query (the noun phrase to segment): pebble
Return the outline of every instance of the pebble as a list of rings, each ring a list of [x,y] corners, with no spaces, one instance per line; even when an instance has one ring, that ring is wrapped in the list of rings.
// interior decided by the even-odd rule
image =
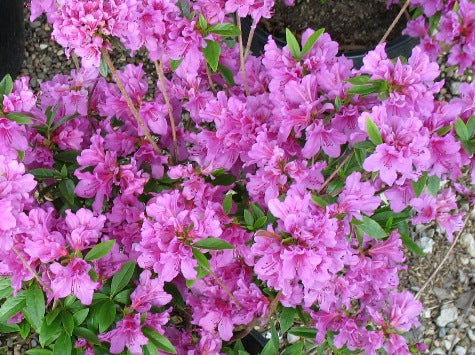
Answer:
[[[458,355],[465,355],[467,351],[464,347],[460,346],[456,346],[454,350],[454,352]]]
[[[444,328],[440,328],[438,334],[439,338],[441,338],[445,336],[447,332],[446,328],[442,327]]]
[[[47,44],[40,44],[39,47],[41,50],[44,50],[49,47],[48,46]]]
[[[474,330],[470,329],[468,329],[467,332],[467,334],[469,338],[472,342],[475,342],[475,334]]]
[[[416,243],[422,250],[425,254],[429,254],[433,252],[433,245],[435,244],[434,240],[426,236],[424,236],[420,238]]]
[[[440,301],[448,299],[451,299],[451,294],[446,289],[437,287],[434,287],[432,291],[433,293],[439,300]]]
[[[448,304],[450,305],[443,305],[439,316],[436,320],[436,324],[440,327],[445,327],[448,323],[456,321],[458,316],[458,311],[456,307],[452,305]]]
[[[430,319],[431,317],[431,310],[427,308],[424,308],[422,312],[422,317],[426,319]]]
[[[442,355],[446,354],[446,351],[440,348],[434,348],[436,349],[432,350],[431,354],[436,355]]]
[[[462,235],[461,239],[461,243],[463,247],[467,249],[467,251],[473,259],[474,257],[475,259],[475,239],[472,233],[466,233]]]
[[[300,337],[296,336],[297,335],[289,334],[288,332],[287,336],[287,340],[289,344],[293,344],[297,342],[298,340],[299,342]]]

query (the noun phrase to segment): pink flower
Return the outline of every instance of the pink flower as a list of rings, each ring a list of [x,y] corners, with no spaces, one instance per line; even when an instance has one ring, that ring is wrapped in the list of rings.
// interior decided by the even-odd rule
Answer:
[[[70,231],[67,237],[69,245],[75,250],[81,250],[97,243],[101,235],[106,218],[103,214],[98,217],[93,217],[92,211],[82,208],[75,213],[72,213],[71,210],[66,210],[66,216],[65,221]]]
[[[132,315],[126,315],[122,320],[118,322],[116,328],[108,332],[98,335],[98,338],[102,341],[106,341],[111,344],[110,351],[113,354],[121,353],[126,347],[132,355],[142,355],[142,345],[146,345],[149,341],[147,337],[142,333],[139,312]]]
[[[420,324],[418,318],[418,317],[422,310],[422,303],[414,298],[414,296],[408,291],[403,291],[402,293],[396,292],[392,292],[389,296],[389,326],[398,331],[408,331],[412,327],[416,327]]]
[[[132,301],[131,307],[137,311],[141,313],[147,312],[151,307],[153,305],[158,306],[162,306],[166,304],[172,300],[172,296],[166,293],[163,289],[163,281],[157,278],[151,279],[152,273],[148,270],[144,270],[140,276],[140,282],[133,292],[130,297]]]
[[[91,270],[91,266],[82,259],[74,258],[66,267],[56,262],[50,265],[49,269],[53,275],[51,282],[51,288],[53,291],[53,297],[56,299],[63,298],[73,293],[84,305],[89,305],[91,304],[94,291],[99,284],[100,283],[92,281],[89,275],[89,270]]]

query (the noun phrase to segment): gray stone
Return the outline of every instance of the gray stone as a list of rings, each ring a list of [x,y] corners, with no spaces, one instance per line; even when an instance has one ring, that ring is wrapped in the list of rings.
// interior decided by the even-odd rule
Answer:
[[[462,235],[461,239],[461,243],[464,248],[465,248],[472,258],[475,258],[475,239],[472,233],[466,233]]]
[[[448,323],[456,321],[458,316],[458,311],[456,307],[453,305],[449,304],[447,305],[443,305],[441,309],[441,311],[439,317],[437,317],[436,322],[437,326],[441,327],[445,327]]]
[[[446,335],[447,331],[445,327],[441,328],[440,327],[438,335],[440,339],[441,338],[444,337]]]
[[[445,355],[446,353],[447,352],[443,349],[439,348],[436,348],[431,351],[431,354],[434,355]]]
[[[467,351],[464,347],[460,346],[456,346],[454,350],[454,352],[458,355],[466,355]]]
[[[472,342],[475,342],[475,333],[472,329],[468,329],[467,332],[467,334],[469,338]]]
[[[287,334],[287,342],[288,340],[289,344],[293,344],[297,342],[297,341],[301,338],[297,336],[292,334]]]
[[[435,287],[434,287],[432,291],[435,296],[441,301],[449,299],[451,299],[451,295],[450,292],[443,288]]]
[[[423,236],[416,242],[425,254],[429,254],[433,252],[433,245],[435,244],[434,240],[426,236]]]

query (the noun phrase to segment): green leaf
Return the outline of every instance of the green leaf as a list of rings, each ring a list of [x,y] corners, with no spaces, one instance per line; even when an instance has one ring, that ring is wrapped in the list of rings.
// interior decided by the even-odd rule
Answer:
[[[109,72],[109,68],[107,63],[104,57],[102,55],[101,57],[99,69],[100,75],[106,78],[108,76]]]
[[[54,153],[54,158],[55,160],[64,162],[69,163],[77,163],[77,158],[81,153],[81,152],[73,150],[68,150],[70,151],[62,151],[55,154]]]
[[[199,17],[199,25],[201,30],[204,36],[206,34],[208,26],[206,19],[203,15],[204,14],[200,14]]]
[[[1,322],[0,325],[0,334],[15,333],[19,331],[19,327],[18,324],[12,324]]]
[[[232,194],[230,193],[228,193],[223,201],[223,208],[226,214],[229,214],[232,208]]]
[[[0,82],[0,103],[3,102],[3,95],[7,95],[11,93],[13,89],[13,82],[12,78],[10,74],[6,74]]]
[[[61,311],[61,308],[57,308],[52,311],[47,313],[46,317],[44,319],[43,324],[45,321],[47,325],[50,325],[57,317]]]
[[[417,182],[413,181],[411,182],[415,193],[416,197],[419,197],[426,185],[428,179],[427,175],[422,175]]]
[[[30,323],[37,332],[41,327],[43,320],[45,312],[45,299],[43,291],[39,287],[36,283],[35,283],[26,290],[26,306],[23,312],[24,316]]]
[[[474,154],[475,150],[475,139],[470,139],[470,140],[462,142],[462,146],[463,148],[470,157]]]
[[[129,282],[132,277],[135,267],[135,262],[133,261],[129,261],[123,265],[121,269],[118,273],[113,276],[111,283],[111,290],[110,295],[113,296],[115,295],[125,287]]]
[[[236,85],[234,78],[234,74],[231,69],[224,65],[220,64],[218,64],[218,70],[225,81],[229,86],[236,86]]]
[[[256,230],[261,228],[265,226],[267,221],[267,216],[264,216],[260,217],[255,221],[253,225],[253,229]]]
[[[11,283],[10,278],[2,277],[0,277],[0,299],[10,297],[12,294],[13,290],[11,286]]]
[[[399,233],[401,234],[401,238],[403,242],[403,243],[407,248],[409,250],[415,254],[421,256],[425,256],[425,254],[422,250],[411,238],[408,234]]]
[[[232,23],[219,23],[217,24],[212,26],[208,28],[208,32],[224,36],[238,36],[242,33],[241,32],[237,26]]]
[[[89,261],[96,260],[101,258],[107,254],[112,248],[117,240],[112,239],[98,244],[88,252],[84,260]]]
[[[172,71],[176,71],[180,65],[182,63],[183,59],[179,59],[177,60],[171,59],[170,62],[170,66],[172,70]]]
[[[171,342],[165,337],[152,328],[147,327],[143,327],[142,330],[143,334],[158,348],[165,351],[166,352],[174,354],[178,354],[175,348]]]
[[[312,34],[307,40],[304,45],[302,49],[301,55],[302,57],[306,54],[309,53],[314,46],[316,42],[324,32],[325,30],[326,29],[322,28]]]
[[[221,55],[221,48],[218,42],[216,41],[206,40],[207,45],[203,50],[204,55],[207,62],[213,72],[216,72],[218,67],[220,55]]]
[[[236,181],[236,177],[234,175],[230,174],[224,174],[217,176],[215,179],[211,180],[211,184],[215,186],[227,186],[231,185]]]
[[[71,354],[72,350],[72,341],[71,336],[64,332],[63,331],[56,341],[54,345],[53,351],[53,355],[60,355]]]
[[[61,194],[61,195],[65,200],[71,204],[74,204],[75,192],[74,194],[75,186],[74,182],[70,179],[65,179],[67,180],[61,180],[59,183],[59,190]]]
[[[74,119],[79,116],[79,113],[74,113],[74,114],[63,117],[62,119],[58,121],[58,123],[51,128],[51,132],[55,131],[58,128],[63,124],[69,121]]]
[[[467,122],[466,125],[469,137],[472,138],[475,132],[475,116],[471,116]]]
[[[47,118],[47,123],[46,123],[48,127],[51,127],[53,122],[54,122],[57,112],[59,108],[59,104],[58,104],[54,106],[55,107],[50,106],[45,110],[45,114]]]
[[[440,187],[440,178],[434,175],[428,177],[427,185],[427,189],[431,195],[435,196],[438,194]]]
[[[216,250],[235,249],[235,247],[223,240],[215,238],[209,237],[207,238],[199,241],[193,244],[192,243],[192,247],[205,249],[214,250]]]
[[[40,179],[52,179],[59,178],[61,174],[57,171],[53,169],[41,168],[37,168],[39,169],[33,169],[28,171],[28,173],[32,174],[35,178]]]
[[[10,318],[18,313],[25,307],[26,303],[26,292],[19,292],[16,297],[11,297],[6,299],[3,303],[0,308],[0,322],[6,321]]]
[[[467,141],[471,138],[469,135],[468,130],[465,124],[461,119],[459,116],[456,121],[454,125],[456,132],[461,141]]]
[[[18,328],[21,337],[24,339],[26,339],[29,335],[31,330],[31,326],[29,322],[25,319],[19,324],[19,330]]]
[[[20,125],[24,125],[33,123],[33,121],[31,119],[32,116],[28,114],[27,114],[12,112],[13,113],[8,113],[4,116],[11,121],[13,121]]]
[[[298,42],[296,38],[291,31],[287,28],[286,29],[286,41],[290,51],[294,59],[294,60],[299,61],[301,60],[302,56],[299,43]]]
[[[74,324],[77,325],[77,326],[82,324],[86,318],[89,312],[89,308],[84,308],[74,313],[73,316]]]
[[[304,338],[312,339],[314,340],[316,336],[316,329],[307,327],[295,327],[291,329],[287,332],[290,334]]]
[[[254,223],[254,218],[250,212],[248,211],[250,210],[245,209],[243,213],[244,213],[244,220],[247,226],[252,227]]]
[[[116,314],[116,310],[115,305],[114,303],[110,301],[105,301],[100,307],[97,312],[97,314],[99,325],[99,332],[102,333],[104,332],[111,326],[115,319]]]
[[[148,342],[147,344],[143,346],[143,354],[146,355],[158,355],[158,351],[154,344],[152,342]]]
[[[371,237],[377,239],[381,239],[387,237],[387,233],[384,230],[379,224],[369,217],[363,215],[363,219],[361,224],[356,225],[357,228]]]
[[[449,132],[451,131],[452,127],[453,126],[448,125],[446,126],[445,126],[437,130],[437,134],[440,136],[444,136],[445,135]]]
[[[366,117],[366,128],[368,136],[372,143],[376,145],[382,144],[382,138],[379,129],[376,124],[372,121],[370,117]]]
[[[282,355],[301,355],[304,347],[304,343],[303,342],[299,342],[294,344],[293,344],[286,348],[281,354]]]
[[[370,81],[371,77],[368,75],[364,74],[359,76],[358,76],[345,80],[345,81],[350,83],[354,85],[359,85],[366,84]]]
[[[206,270],[211,270],[211,268],[208,260],[204,254],[202,252],[195,248],[192,249],[193,255],[199,266],[205,269]]]
[[[64,311],[60,313],[61,324],[62,323],[64,331],[70,336],[72,335],[75,324],[74,318],[72,314],[68,311]]]
[[[294,319],[297,313],[295,308],[283,307],[280,317],[279,324],[280,322],[280,330],[282,334],[283,334],[288,331],[293,324],[294,323]]]
[[[43,323],[40,329],[39,334],[39,338],[40,344],[44,347],[50,344],[54,341],[61,335],[62,331],[61,323],[59,318],[56,318],[51,324],[47,324],[47,322],[43,320]]]
[[[314,194],[312,194],[312,201],[320,207],[324,208],[330,204],[330,203],[321,197]]]
[[[252,212],[256,218],[260,218],[266,215],[264,213],[260,206],[255,203],[251,203],[250,205]]]
[[[52,355],[53,353],[51,350],[47,349],[42,349],[37,348],[33,349],[30,349],[26,351],[26,354],[31,355]]]

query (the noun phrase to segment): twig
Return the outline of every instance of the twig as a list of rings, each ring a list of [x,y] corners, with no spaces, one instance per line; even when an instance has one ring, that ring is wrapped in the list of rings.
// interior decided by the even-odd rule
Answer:
[[[206,71],[208,82],[212,91],[216,96],[217,92],[212,79],[211,74],[211,73],[207,64],[205,64]]]
[[[464,220],[464,224],[462,228],[458,233],[449,249],[437,267],[420,289],[415,296],[416,299],[419,299],[421,295],[424,290],[438,273],[448,258],[448,257],[454,248],[458,240],[465,229],[466,225],[467,227],[467,222],[469,218],[469,213],[467,213],[467,215]]]
[[[42,287],[46,290],[52,294],[54,293],[52,289],[45,283],[37,273],[26,261],[19,251],[15,246],[12,246],[12,250],[17,254],[22,263],[35,278]]]
[[[397,23],[404,13],[409,6],[410,4],[410,0],[406,0],[405,4],[401,7],[401,9],[398,14],[389,27],[379,42],[380,43],[382,43],[386,41],[389,35],[394,28]]]
[[[317,190],[317,194],[321,193],[338,173],[341,169],[349,160],[352,156],[354,152],[352,149],[345,158],[332,173],[324,182],[321,187]]]
[[[242,29],[241,20],[239,16],[237,16],[237,24],[239,29],[241,33],[238,37],[239,45],[240,63],[240,67],[243,79],[243,84],[245,89],[246,95],[248,97],[250,93],[248,84],[247,80],[247,76],[245,67],[244,50],[243,46]]]
[[[163,66],[161,61],[153,61],[156,69],[165,103],[167,107],[169,118],[172,136],[173,144],[173,163],[176,163],[178,160],[178,146],[176,130],[174,118],[173,113],[173,109],[170,103],[166,87],[165,80],[165,76]]]
[[[255,20],[253,20],[246,44],[246,48],[244,54],[244,62],[246,62],[248,57],[250,53],[250,50],[253,38],[257,24]]]
[[[78,57],[73,50],[71,53],[71,57],[76,68],[76,70],[79,70],[80,68]]]
[[[116,70],[107,50],[102,47],[101,51],[104,58],[120,91],[126,102],[131,112],[145,136],[150,143],[157,154],[161,153],[160,149],[152,137],[150,132],[148,128],[145,124],[143,120],[138,112],[125,88],[123,83],[118,75]]]
[[[245,308],[242,305],[234,296],[229,290],[226,285],[222,282],[212,270],[207,268],[207,270],[214,279],[225,292],[236,305],[241,309]]]

